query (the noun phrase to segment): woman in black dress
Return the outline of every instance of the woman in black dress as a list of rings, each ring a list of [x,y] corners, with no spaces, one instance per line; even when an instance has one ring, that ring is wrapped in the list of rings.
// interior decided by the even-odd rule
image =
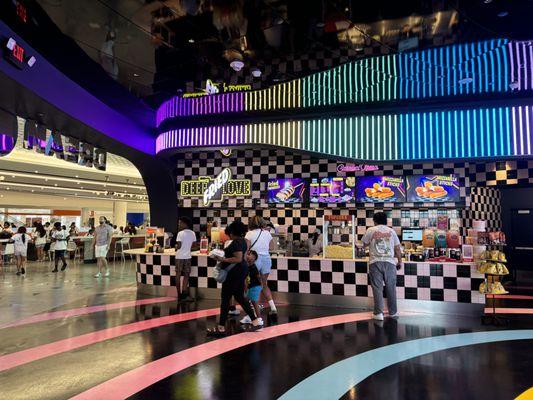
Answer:
[[[208,335],[220,337],[226,335],[225,326],[232,297],[241,305],[252,321],[251,331],[259,331],[263,327],[260,320],[257,316],[251,302],[245,295],[245,281],[248,274],[248,266],[245,259],[245,255],[248,249],[247,243],[244,237],[248,228],[239,220],[230,224],[226,229],[226,234],[229,235],[232,241],[230,245],[225,248],[225,257],[217,257],[217,261],[221,262],[221,266],[224,270],[233,264],[234,265],[228,273],[226,279],[222,284],[220,313],[219,322],[216,328],[208,331]]]

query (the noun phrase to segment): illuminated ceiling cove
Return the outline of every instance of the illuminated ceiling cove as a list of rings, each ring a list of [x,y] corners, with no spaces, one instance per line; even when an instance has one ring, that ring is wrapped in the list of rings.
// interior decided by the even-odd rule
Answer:
[[[532,142],[533,106],[515,106],[399,114],[377,115],[278,122],[205,127],[170,130],[159,135],[156,144],[157,153],[168,149],[188,150],[192,148],[248,145],[282,147],[302,151],[319,153],[327,156],[353,159],[363,161],[400,161],[429,159],[438,160],[476,158],[532,156]]]
[[[533,46],[531,42],[521,42],[498,39],[481,42],[448,46],[413,52],[374,57],[348,63],[332,69],[273,86],[267,89],[241,93],[230,93],[192,98],[175,97],[162,104],[157,111],[157,126],[169,118],[251,111],[266,111],[305,108],[358,103],[384,102],[398,100],[431,98],[533,90]]]

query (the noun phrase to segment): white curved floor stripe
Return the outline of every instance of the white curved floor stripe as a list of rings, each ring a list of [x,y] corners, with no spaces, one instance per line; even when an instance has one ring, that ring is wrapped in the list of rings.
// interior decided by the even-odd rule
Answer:
[[[515,340],[533,339],[533,330],[508,330],[504,331],[478,332],[439,336],[413,340],[377,348],[340,361],[325,368],[302,381],[281,396],[279,400],[299,400],[303,399],[310,400],[337,400],[353,387],[371,375],[391,365],[434,352],[459,347],[485,343]]]

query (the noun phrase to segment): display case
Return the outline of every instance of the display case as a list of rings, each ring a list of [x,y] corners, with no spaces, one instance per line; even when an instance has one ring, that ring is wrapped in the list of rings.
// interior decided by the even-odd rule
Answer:
[[[323,225],[323,258],[344,259],[353,259],[356,255],[356,234],[355,215],[325,215]]]

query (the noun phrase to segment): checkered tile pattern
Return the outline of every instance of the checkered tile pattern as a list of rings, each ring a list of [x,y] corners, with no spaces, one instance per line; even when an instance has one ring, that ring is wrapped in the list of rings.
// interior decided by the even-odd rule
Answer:
[[[463,212],[463,226],[466,228],[472,228],[474,220],[483,220],[487,221],[487,231],[502,230],[502,225],[501,216],[502,212],[501,207],[501,194],[499,189],[492,187],[472,187],[470,207]]]
[[[271,290],[282,293],[292,293],[368,297],[372,297],[372,291],[368,279],[368,264],[364,262],[343,261],[297,258],[274,258],[269,283]],[[486,298],[477,291],[485,276],[476,271],[475,265],[466,265],[450,263],[439,264],[419,263],[406,263],[403,271],[398,272],[397,285],[397,295],[399,299],[438,301],[484,304]],[[140,255],[137,266],[137,281],[141,283],[164,286],[175,285],[174,257],[161,255]],[[216,288],[221,286],[211,276],[215,261],[204,257],[193,257],[190,283],[191,287]]]
[[[529,184],[533,183],[533,160],[520,160],[516,161],[509,161],[493,162],[473,164],[470,167],[471,180],[479,186],[502,186],[522,184]]]
[[[366,230],[366,226],[371,226],[373,212],[384,210],[389,212],[392,224],[399,232],[401,228],[411,226],[411,220],[417,220],[418,208],[425,208],[435,213],[439,209],[453,219],[456,215],[456,203],[447,203],[436,206],[432,203],[417,204],[409,203],[362,204],[330,205],[323,207],[316,204],[304,205],[270,205],[266,202],[267,184],[269,180],[281,177],[306,179],[344,174],[337,172],[338,161],[283,152],[282,150],[238,150],[230,157],[226,158],[218,152],[186,153],[178,159],[176,171],[178,184],[183,179],[196,178],[200,176],[216,176],[224,167],[231,167],[235,179],[252,179],[252,199],[240,199],[230,198],[221,203],[215,203],[208,208],[201,208],[197,199],[178,199],[180,206],[187,208],[194,208],[194,230],[204,232],[208,220],[219,219],[222,226],[226,226],[228,222],[237,218],[247,224],[249,215],[259,214],[277,224],[291,228],[292,240],[302,241],[308,239],[308,233],[321,226],[325,209],[334,214],[350,214],[356,216],[357,232],[359,240]],[[470,179],[468,165],[460,163],[397,164],[384,165],[377,171],[357,172],[349,173],[354,176],[377,175],[392,175],[401,176],[421,174],[457,174],[460,180],[461,196],[468,206],[470,191]],[[401,215],[400,209],[410,210],[410,215]]]

